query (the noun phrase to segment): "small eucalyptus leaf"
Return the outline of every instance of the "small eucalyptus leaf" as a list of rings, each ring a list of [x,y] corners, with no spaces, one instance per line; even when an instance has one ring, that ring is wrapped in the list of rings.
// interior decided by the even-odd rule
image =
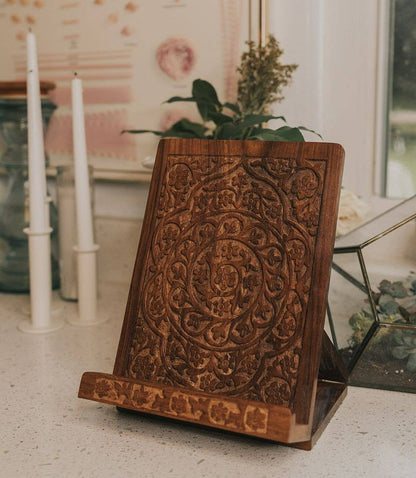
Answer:
[[[416,346],[416,336],[412,335],[405,335],[404,333],[403,338],[403,343],[408,347],[412,347]]]
[[[410,354],[406,367],[410,372],[416,372],[416,352]]]
[[[403,359],[407,357],[409,355],[408,351],[408,347],[404,346],[398,346],[392,348],[392,354],[395,358],[399,359]]]
[[[397,303],[393,301],[391,301],[386,303],[381,306],[380,307],[382,311],[383,312],[388,315],[395,315],[399,311],[399,307]]]

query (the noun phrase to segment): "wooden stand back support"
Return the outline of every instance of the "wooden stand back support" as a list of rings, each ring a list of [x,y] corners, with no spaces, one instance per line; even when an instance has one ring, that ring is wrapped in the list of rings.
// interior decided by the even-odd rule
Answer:
[[[346,372],[332,344],[323,331],[344,153],[340,145],[324,143],[294,143],[164,139],[159,147],[113,375],[88,371],[82,378],[78,396],[120,407],[269,439],[305,449],[311,448],[346,394]]]

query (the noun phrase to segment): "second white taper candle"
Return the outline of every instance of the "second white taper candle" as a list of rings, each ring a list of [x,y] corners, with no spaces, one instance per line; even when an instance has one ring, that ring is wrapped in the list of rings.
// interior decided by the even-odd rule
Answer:
[[[88,169],[87,154],[84,113],[82,93],[82,80],[76,77],[72,81],[72,107],[73,129],[74,166],[75,170],[76,207],[77,217],[77,238],[78,242],[77,246],[79,250],[84,251],[94,249],[93,226]]]

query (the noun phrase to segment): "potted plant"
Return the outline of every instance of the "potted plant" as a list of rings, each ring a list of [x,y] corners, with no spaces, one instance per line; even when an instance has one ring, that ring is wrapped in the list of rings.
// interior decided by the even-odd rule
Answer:
[[[281,63],[280,58],[283,52],[274,36],[270,34],[267,42],[264,46],[257,45],[253,42],[247,42],[248,50],[242,54],[240,66],[237,70],[239,74],[237,101],[233,103],[220,101],[214,86],[207,81],[197,78],[193,83],[191,97],[183,97],[175,96],[167,100],[167,103],[184,102],[195,102],[202,120],[202,122],[195,122],[182,118],[165,131],[158,131],[141,129],[122,131],[130,133],[152,133],[162,138],[171,137],[228,140],[234,139],[242,140],[285,141],[304,141],[303,130],[318,134],[302,126],[292,127],[284,124],[275,129],[264,126],[271,120],[279,120],[283,123],[287,123],[284,117],[268,114],[268,110],[271,104],[282,101],[282,89],[289,84],[297,65],[293,64],[286,65]]]

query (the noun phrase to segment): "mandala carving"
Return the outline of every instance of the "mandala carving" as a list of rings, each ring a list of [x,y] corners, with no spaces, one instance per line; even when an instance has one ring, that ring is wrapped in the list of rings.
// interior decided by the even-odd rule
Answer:
[[[310,272],[313,262],[326,164],[323,160],[292,158],[270,158],[231,156],[191,156],[170,154],[167,158],[152,230],[151,245],[145,259],[136,323],[129,349],[127,367],[128,377],[168,385],[179,385],[191,390],[215,393],[290,407],[295,392],[302,344],[302,334],[310,288]],[[220,404],[213,415],[221,419]]]

